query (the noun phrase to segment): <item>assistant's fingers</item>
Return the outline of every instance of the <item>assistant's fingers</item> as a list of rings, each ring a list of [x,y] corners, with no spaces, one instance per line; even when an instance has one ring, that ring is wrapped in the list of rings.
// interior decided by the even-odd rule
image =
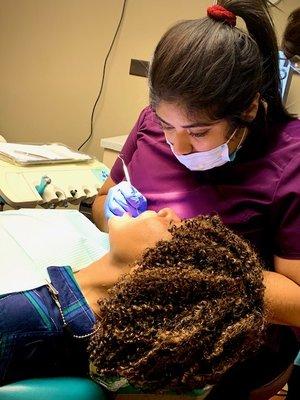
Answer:
[[[109,210],[116,216],[121,216],[126,212],[128,212],[128,203],[127,205],[126,201],[122,201],[121,199],[114,199],[116,198],[112,199],[111,200],[109,204]]]

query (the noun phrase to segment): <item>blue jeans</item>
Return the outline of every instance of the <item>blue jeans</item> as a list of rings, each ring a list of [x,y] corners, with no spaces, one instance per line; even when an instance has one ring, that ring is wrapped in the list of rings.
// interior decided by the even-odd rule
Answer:
[[[88,338],[79,339],[73,337],[73,334],[83,335],[92,331],[95,320],[92,311],[88,306],[77,284],[69,267],[49,267],[48,269],[52,284],[57,290],[64,317],[68,326],[64,326],[61,313],[47,285],[32,290],[0,296],[0,385],[17,380],[32,377],[48,376],[68,374],[83,375],[88,373],[88,360],[86,349]]]

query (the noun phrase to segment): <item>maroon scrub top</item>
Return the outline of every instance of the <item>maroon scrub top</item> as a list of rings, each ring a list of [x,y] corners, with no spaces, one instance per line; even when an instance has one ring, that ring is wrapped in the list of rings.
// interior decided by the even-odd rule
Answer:
[[[287,259],[300,259],[300,120],[296,119],[268,128],[268,140],[263,140],[255,132],[251,132],[238,152],[234,161],[208,171],[190,171],[176,159],[166,141],[158,119],[150,106],[142,111],[121,152],[128,168],[132,184],[148,199],[148,209],[157,211],[164,207],[171,207],[183,218],[193,217],[200,214],[209,215],[218,214],[226,225],[251,242],[264,260],[267,267],[272,268],[274,254]],[[111,171],[111,177],[116,184],[125,179],[121,162],[118,158]]]

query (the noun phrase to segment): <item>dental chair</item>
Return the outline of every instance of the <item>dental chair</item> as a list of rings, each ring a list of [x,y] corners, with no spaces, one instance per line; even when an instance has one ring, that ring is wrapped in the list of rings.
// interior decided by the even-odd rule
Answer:
[[[75,377],[51,377],[47,378],[40,378],[24,380],[13,383],[0,387],[0,399],[3,400],[108,400],[107,396],[98,384],[87,378]]]
[[[196,391],[183,395],[169,394],[165,395],[149,394],[143,394],[131,387],[121,389],[115,394],[106,392],[97,384],[88,378],[74,377],[53,377],[51,378],[42,378],[23,380],[0,387],[0,399],[3,400],[110,400],[108,399],[120,400],[200,400],[204,399],[201,391]],[[268,400],[277,393],[286,383],[292,371],[293,365],[291,364],[285,371],[270,382],[252,391],[249,400]],[[216,400],[225,400],[225,397],[217,397]]]

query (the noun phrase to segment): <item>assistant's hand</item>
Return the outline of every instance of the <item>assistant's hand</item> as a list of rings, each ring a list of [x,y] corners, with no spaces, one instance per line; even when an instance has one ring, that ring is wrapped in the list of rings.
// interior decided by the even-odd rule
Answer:
[[[113,216],[122,216],[126,212],[130,213],[134,217],[138,216],[142,212],[146,211],[147,207],[147,201],[145,197],[135,188],[126,181],[123,181],[109,189],[105,202],[104,207],[104,211],[106,219],[108,219]]]

